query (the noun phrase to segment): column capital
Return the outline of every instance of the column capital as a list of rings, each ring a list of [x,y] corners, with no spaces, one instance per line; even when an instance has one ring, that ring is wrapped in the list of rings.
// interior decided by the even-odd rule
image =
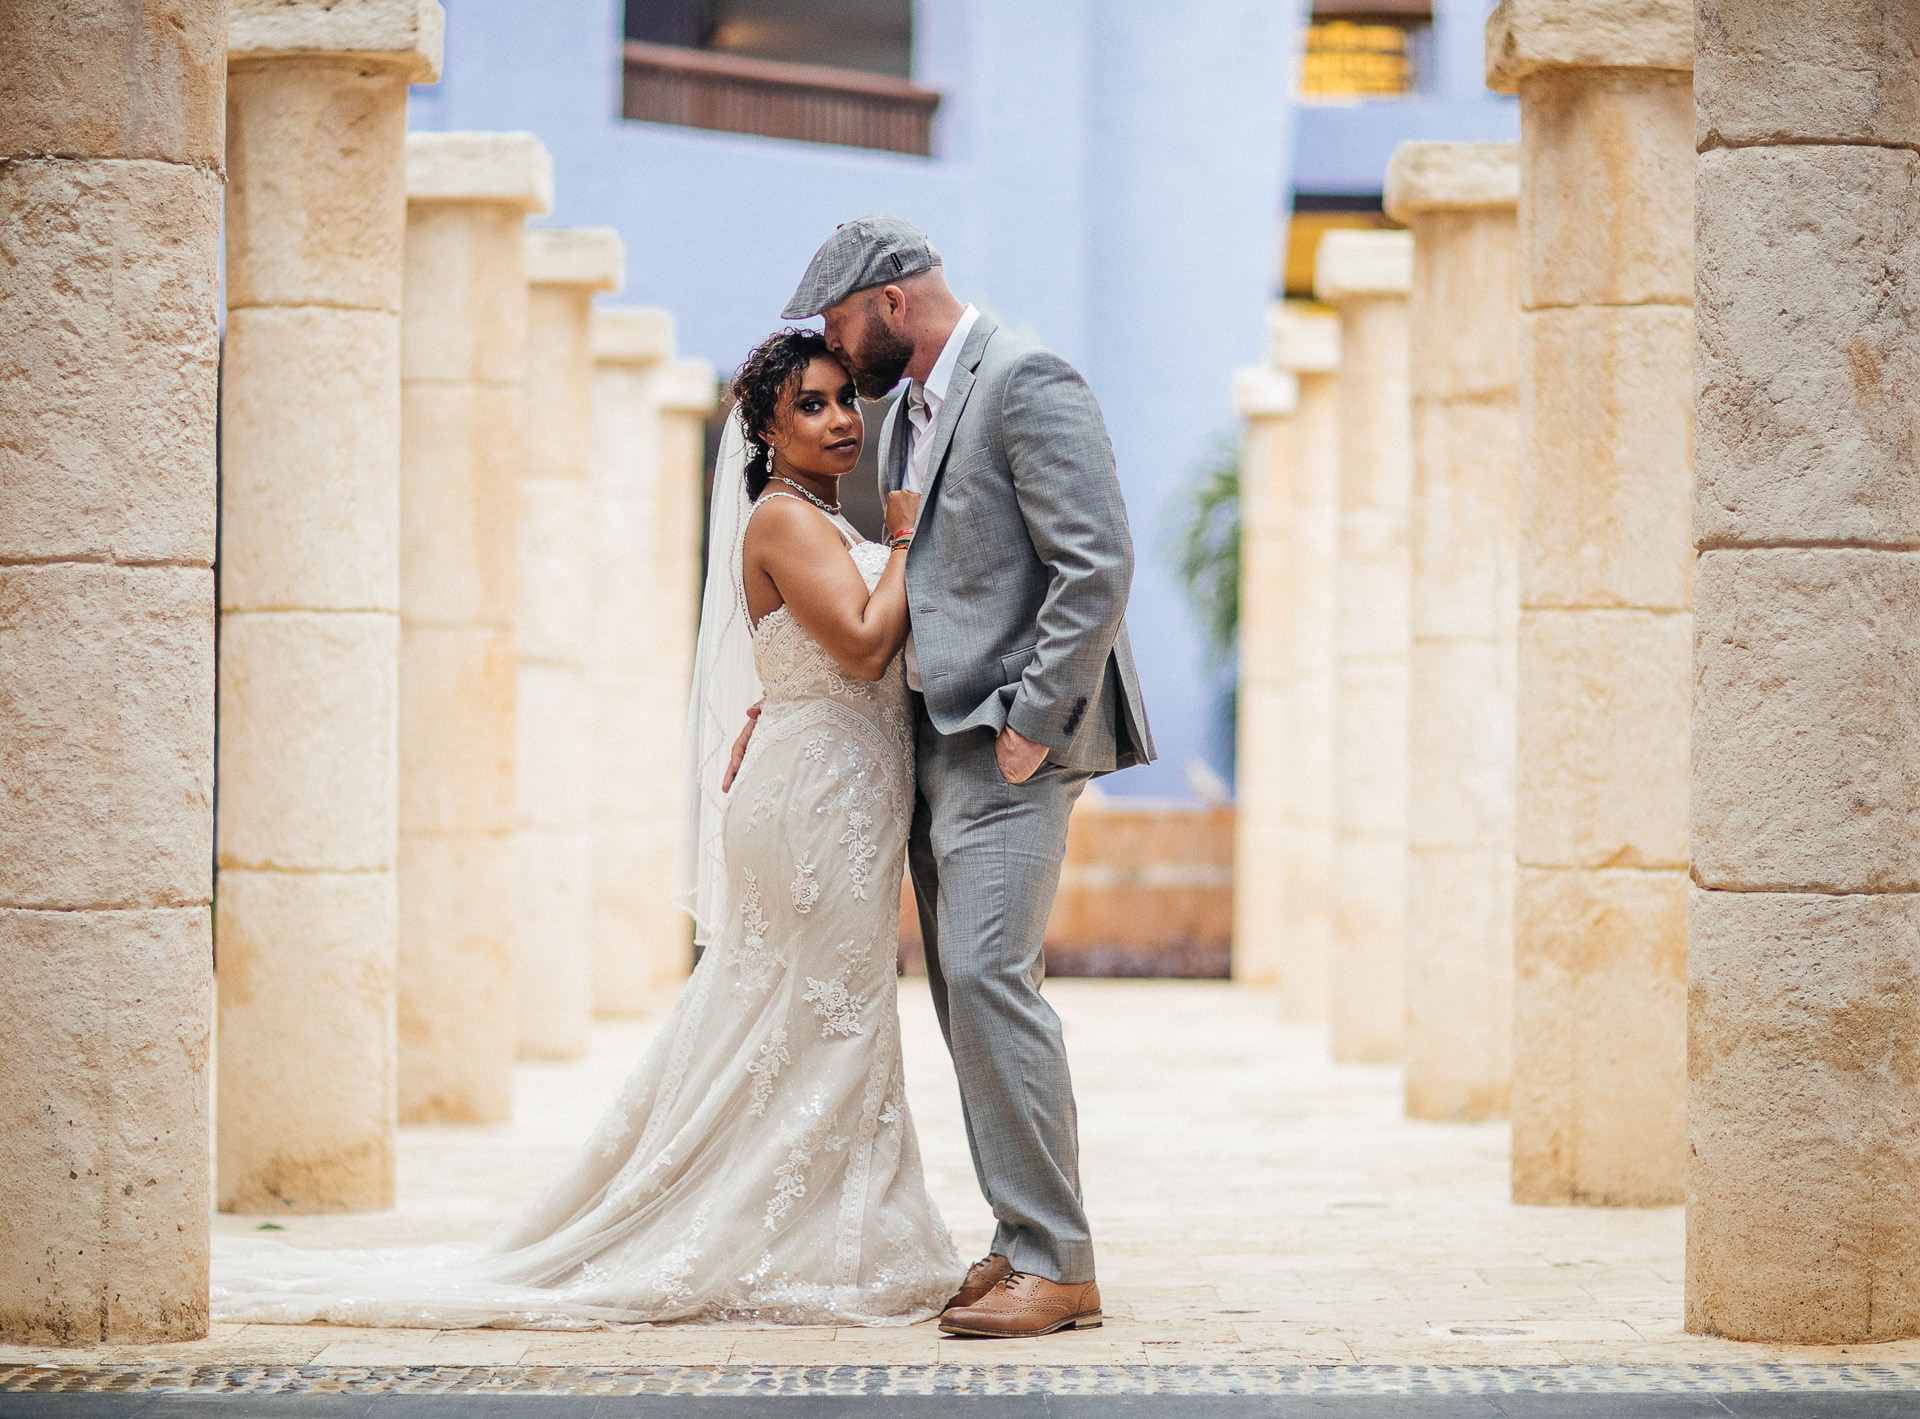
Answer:
[[[377,62],[400,67],[409,83],[433,82],[438,78],[443,55],[444,11],[439,0],[294,0],[233,0],[229,17],[228,61],[326,56]]]
[[[1233,371],[1232,394],[1236,414],[1248,420],[1289,417],[1295,412],[1298,395],[1298,382],[1292,374],[1265,367],[1244,367]]]
[[[646,365],[672,358],[676,343],[675,321],[671,312],[661,307],[595,307],[592,318],[591,343],[594,362],[615,365]]]
[[[1693,68],[1694,15],[1691,0],[1502,0],[1487,19],[1485,57],[1488,87],[1498,92],[1514,93],[1523,78],[1543,68],[1644,68],[1689,71]]]
[[[1280,301],[1269,305],[1266,318],[1268,363],[1272,367],[1295,375],[1332,373],[1338,370],[1341,350],[1339,320],[1332,313],[1312,308],[1302,302]]]
[[[1404,223],[1421,214],[1443,211],[1515,209],[1519,192],[1519,146],[1514,143],[1413,141],[1400,144],[1392,154],[1386,173],[1384,208],[1390,217]]]
[[[617,230],[606,227],[538,227],[527,230],[526,267],[528,284],[581,287],[594,291],[618,291],[624,279],[624,245]]]
[[[710,413],[716,405],[718,392],[715,370],[709,362],[701,359],[686,357],[669,360],[660,368],[655,386],[657,405],[663,412],[703,415]]]
[[[1413,247],[1411,235],[1405,231],[1340,229],[1328,230],[1322,237],[1316,255],[1315,296],[1332,304],[1349,298],[1379,296],[1407,296],[1411,291]]]
[[[412,132],[406,136],[406,194],[409,202],[474,202],[519,205],[531,214],[544,214],[551,210],[553,187],[551,154],[531,132]]]

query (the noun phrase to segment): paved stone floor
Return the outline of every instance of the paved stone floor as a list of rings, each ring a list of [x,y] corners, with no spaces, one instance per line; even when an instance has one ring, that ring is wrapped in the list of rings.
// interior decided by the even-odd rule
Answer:
[[[1066,1021],[1081,1107],[1085,1178],[1109,1320],[1105,1328],[1022,1343],[943,1340],[933,1328],[780,1330],[664,1329],[624,1333],[442,1332],[220,1325],[201,1343],[63,1351],[0,1346],[0,1419],[98,1400],[101,1414],[168,1414],[200,1393],[227,1412],[248,1393],[277,1413],[384,1414],[445,1402],[439,1413],[611,1414],[699,1413],[916,1414],[943,1396],[978,1395],[970,1414],[1173,1414],[1366,1413],[1387,1394],[1419,1406],[1395,1414],[1920,1414],[1920,1341],[1868,1347],[1766,1347],[1688,1336],[1681,1331],[1682,1212],[1520,1208],[1507,1202],[1505,1127],[1406,1122],[1392,1068],[1330,1065],[1320,1031],[1279,1024],[1269,994],[1219,983],[1058,980],[1047,988]],[[375,1216],[273,1218],[285,1240],[324,1247],[481,1236],[581,1138],[651,1033],[647,1023],[601,1026],[586,1061],[522,1066],[512,1126],[403,1130],[399,1210]],[[952,1076],[920,979],[901,989],[911,1095],[935,1192],[964,1256],[983,1252],[990,1229],[967,1162]],[[220,1232],[254,1232],[263,1218],[219,1217]]]
[[[1915,1414],[1916,1393],[1857,1392],[1601,1393],[1563,1392],[1166,1395],[1043,1391],[973,1396],[849,1396],[826,1393],[696,1397],[659,1393],[614,1396],[544,1395],[501,1389],[456,1394],[376,1393],[362,1387],[351,1392],[305,1392],[266,1396],[237,1389],[164,1394],[0,1393],[0,1419],[88,1416],[219,1419],[251,1414],[416,1419],[686,1419],[919,1419],[1110,1419],[1282,1419],[1310,1415],[1339,1419],[1731,1419],[1884,1419]]]

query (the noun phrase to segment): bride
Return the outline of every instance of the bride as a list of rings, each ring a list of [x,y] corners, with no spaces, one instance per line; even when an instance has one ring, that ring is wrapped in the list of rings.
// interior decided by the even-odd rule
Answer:
[[[906,1324],[937,1314],[960,1281],[961,1265],[926,1189],[903,1084],[894,987],[898,894],[913,798],[911,724],[899,654],[908,629],[903,567],[919,499],[897,492],[887,500],[888,543],[866,543],[839,513],[835,488],[860,457],[864,426],[850,375],[813,331],[786,331],[761,342],[741,368],[715,472],[708,566],[688,745],[694,807],[677,885],[706,952],[665,1025],[587,1142],[554,1180],[486,1245],[328,1253],[250,1239],[220,1239],[213,1262],[215,1319],[360,1325],[583,1327],[682,1321],[752,1324]],[[726,762],[732,730],[758,701],[758,728],[737,772]]]

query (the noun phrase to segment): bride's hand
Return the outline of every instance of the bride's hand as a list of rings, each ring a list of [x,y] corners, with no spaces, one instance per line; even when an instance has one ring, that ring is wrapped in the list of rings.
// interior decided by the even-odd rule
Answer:
[[[888,493],[884,513],[884,522],[887,536],[891,538],[901,532],[914,528],[917,522],[921,499],[918,493],[902,491]]]
[[[723,793],[729,791],[742,764],[751,737],[762,708],[759,703],[748,708],[746,723],[733,746],[729,764],[721,785]]]

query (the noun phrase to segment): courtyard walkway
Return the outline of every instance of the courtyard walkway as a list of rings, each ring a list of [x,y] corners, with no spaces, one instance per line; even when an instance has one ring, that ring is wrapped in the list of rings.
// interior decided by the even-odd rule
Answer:
[[[0,1346],[0,1419],[129,1419],[295,1412],[338,1419],[686,1419],[862,1419],[961,1412],[973,1419],[1217,1419],[1311,1413],[1359,1419],[1643,1419],[1652,1416],[1860,1419],[1920,1408],[1920,1344],[1791,1349],[1702,1339],[1681,1333],[1683,1212],[1519,1208],[1507,1203],[1505,1127],[1412,1123],[1401,1118],[1396,1070],[1330,1065],[1322,1032],[1278,1024],[1270,994],[1216,982],[1056,980],[1047,989],[1067,1022],[1081,1108],[1085,1175],[1109,1319],[1104,1328],[1022,1343],[943,1340],[931,1323],[905,1329],[728,1330],[700,1327],[594,1334],[219,1325],[200,1343],[59,1351]],[[277,1235],[303,1246],[352,1246],[482,1237],[583,1138],[655,1027],[624,1023],[597,1028],[589,1059],[519,1068],[516,1122],[501,1127],[402,1129],[399,1209],[380,1215],[279,1218]],[[983,1252],[990,1230],[967,1160],[952,1075],[921,979],[901,982],[910,1089],[934,1190],[966,1258]],[[220,1233],[251,1233],[262,1218],[220,1216]]]
[[[229,1366],[803,1365],[1426,1364],[1484,1366],[1920,1361],[1920,1344],[1793,1349],[1709,1340],[1681,1333],[1683,1212],[1521,1208],[1507,1203],[1505,1128],[1404,1121],[1393,1068],[1329,1065],[1320,1032],[1278,1024],[1269,994],[1219,983],[1056,980],[1047,987],[1067,1023],[1082,1113],[1085,1184],[1099,1244],[1107,1326],[1026,1343],[942,1340],[931,1324],[900,1330],[741,1331],[689,1328],[609,1334],[393,1331],[222,1325],[197,1344],[59,1352],[0,1346],[0,1364],[41,1361]],[[402,1129],[399,1210],[381,1215],[280,1218],[285,1240],[318,1246],[386,1244],[413,1239],[480,1238],[582,1138],[653,1030],[643,1023],[601,1026],[585,1061],[521,1066],[516,1121],[507,1127]],[[990,1228],[967,1162],[954,1085],[921,980],[901,985],[912,1099],[936,1195],[965,1258],[983,1253]],[[252,1232],[261,1218],[221,1216],[220,1232]]]

